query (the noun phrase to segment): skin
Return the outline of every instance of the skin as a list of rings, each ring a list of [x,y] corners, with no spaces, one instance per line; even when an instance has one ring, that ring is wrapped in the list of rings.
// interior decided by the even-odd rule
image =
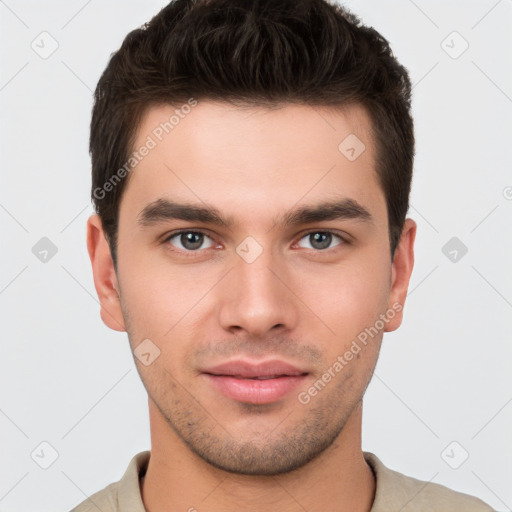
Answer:
[[[397,250],[391,260],[385,197],[377,179],[370,120],[362,106],[352,105],[341,110],[286,104],[277,109],[241,108],[218,102],[202,101],[132,170],[120,204],[117,274],[115,270],[99,217],[92,214],[87,223],[88,247],[103,320],[109,328],[127,332],[132,350],[148,337],[161,353],[149,366],[134,358],[149,399],[151,458],[140,488],[145,508],[152,512],[171,510],[246,511],[369,511],[374,498],[376,479],[363,457],[361,446],[362,400],[377,361],[383,333],[399,328],[403,311],[397,312],[342,370],[305,405],[298,400],[298,393],[309,389],[361,333],[396,304],[404,305],[414,259],[415,222],[407,218]],[[199,369],[239,357],[253,361],[282,359],[309,373],[303,385],[275,403],[255,405],[231,400],[209,385]],[[143,228],[136,221],[144,206],[162,197],[201,206],[212,205],[235,222],[230,228],[199,222],[168,220]],[[273,221],[288,210],[336,198],[350,198],[366,208],[373,220],[337,219],[284,228]],[[150,108],[142,119],[134,147],[139,148],[156,127],[170,117],[177,106],[161,105]],[[355,161],[350,161],[337,149],[341,141],[354,132],[367,148]],[[167,239],[177,228],[206,231],[201,248],[192,251],[179,236]],[[248,264],[235,249],[249,235],[264,249],[254,262]],[[336,232],[321,250],[305,231]]]

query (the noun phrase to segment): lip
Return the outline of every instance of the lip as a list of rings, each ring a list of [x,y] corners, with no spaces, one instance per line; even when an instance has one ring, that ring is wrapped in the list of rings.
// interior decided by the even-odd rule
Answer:
[[[242,402],[254,404],[265,404],[274,402],[283,398],[303,381],[309,373],[285,362],[277,360],[268,361],[256,364],[241,360],[235,360],[202,370],[204,376],[209,384],[229,398]]]

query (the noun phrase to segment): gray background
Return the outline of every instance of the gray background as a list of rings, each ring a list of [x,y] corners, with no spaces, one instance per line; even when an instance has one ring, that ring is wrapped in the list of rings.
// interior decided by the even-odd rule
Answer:
[[[410,214],[418,223],[416,261],[402,327],[396,333],[386,334],[376,373],[366,395],[362,447],[377,454],[387,466],[420,479],[435,482],[481,497],[497,510],[512,510],[512,385],[510,332],[512,325],[512,172],[512,75],[512,0],[467,2],[354,0],[345,4],[387,38],[400,61],[409,69],[414,87],[413,113],[416,125],[417,151]],[[150,447],[147,398],[130,353],[126,334],[109,330],[101,321],[85,240],[85,222],[90,213],[90,159],[87,151],[92,92],[109,57],[129,31],[149,20],[166,2],[76,0],[67,2],[0,0],[1,74],[0,78],[2,182],[0,200],[2,263],[0,267],[0,306],[2,314],[0,433],[3,442],[0,481],[0,511],[67,511],[95,491],[120,478],[133,454]],[[49,238],[58,251],[41,262],[42,238]],[[40,54],[51,51],[54,39],[59,47],[49,56]]]

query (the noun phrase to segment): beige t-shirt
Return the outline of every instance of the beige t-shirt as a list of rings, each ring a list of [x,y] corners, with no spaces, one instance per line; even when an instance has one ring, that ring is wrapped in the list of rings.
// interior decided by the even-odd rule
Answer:
[[[376,492],[371,512],[494,512],[492,508],[478,498],[452,490],[439,484],[418,480],[387,468],[373,453],[363,451],[365,459],[372,469],[376,478]],[[111,484],[94,494],[74,508],[71,512],[138,512],[146,512],[141,497],[139,481],[146,471],[150,456],[150,451],[143,451],[133,457],[120,481]]]

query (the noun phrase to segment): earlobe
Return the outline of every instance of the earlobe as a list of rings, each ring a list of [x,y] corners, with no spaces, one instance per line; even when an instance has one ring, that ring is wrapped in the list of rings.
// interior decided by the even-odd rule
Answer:
[[[100,313],[103,322],[111,329],[122,332],[126,331],[120,300],[119,288],[109,246],[107,242],[100,217],[96,214],[92,214],[87,221],[87,245],[92,267],[94,282],[101,308]]]
[[[407,294],[410,279],[414,263],[414,244],[417,227],[416,223],[411,219],[406,219],[402,232],[400,240],[395,252],[392,264],[391,279],[391,286],[388,304],[388,308],[396,312],[395,316],[386,324],[385,332],[390,332],[396,330],[401,324],[403,317],[403,310]]]

